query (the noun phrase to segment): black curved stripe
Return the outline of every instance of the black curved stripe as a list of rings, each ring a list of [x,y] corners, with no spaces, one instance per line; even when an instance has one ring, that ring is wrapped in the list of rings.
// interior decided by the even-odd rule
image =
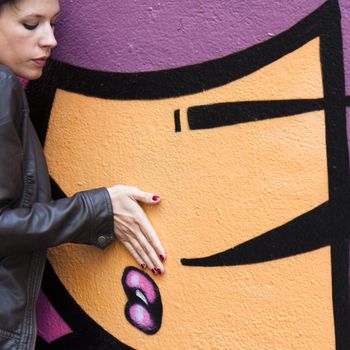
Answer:
[[[331,252],[332,265],[333,309],[337,350],[348,350],[350,346],[350,337],[349,270],[349,252],[348,239],[350,235],[349,214],[350,195],[349,158],[347,132],[346,108],[345,81],[341,16],[338,1],[331,1],[332,6],[329,20],[324,23],[324,33],[321,37],[320,47],[321,67],[322,71],[326,121],[328,173],[329,200],[330,204],[332,233]]]
[[[56,87],[67,91],[109,99],[131,100],[136,99],[161,99],[186,95],[199,92],[223,85],[247,75],[295,50],[314,38],[322,34],[323,24],[329,13],[331,6],[331,2],[327,2],[321,7],[286,31],[264,42],[225,57],[199,64],[172,69],[152,72],[129,73],[102,72],[83,68],[52,60],[48,64],[45,75],[55,76]]]
[[[212,128],[242,123],[258,121],[267,119],[291,116],[312,111],[322,110],[324,107],[324,103],[323,99],[306,99],[304,100],[291,100],[269,101],[254,101],[212,104],[210,105],[196,106],[188,108],[188,119],[189,127],[191,130]]]
[[[264,262],[274,260],[307,252],[329,245],[330,243],[332,228],[329,212],[329,203],[327,202],[281,226],[235,247],[208,257],[189,259],[181,259],[182,264],[188,266],[229,266],[240,265]]]
[[[327,1],[326,3],[291,28],[267,41],[237,53],[215,60],[195,65],[169,70],[140,73],[121,73],[96,71],[78,67],[52,60],[48,62],[41,79],[30,82],[27,88],[27,93],[33,122],[39,135],[40,141],[44,144],[52,105],[57,88],[90,96],[111,99],[131,100],[136,99],[158,99],[181,96],[202,91],[228,83],[255,71],[300,47],[312,39],[324,33],[327,29],[325,25],[334,11],[333,1]]]

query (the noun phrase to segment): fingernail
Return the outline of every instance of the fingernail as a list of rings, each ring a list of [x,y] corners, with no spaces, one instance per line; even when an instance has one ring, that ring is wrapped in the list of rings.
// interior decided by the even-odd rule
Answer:
[[[143,263],[144,264],[141,264],[142,269],[146,269],[147,265]]]
[[[158,274],[161,274],[161,271],[158,267],[156,270]]]
[[[156,269],[152,268],[154,269],[151,269],[152,273],[156,275],[157,273]]]
[[[160,197],[156,195],[155,194],[152,198],[153,201],[158,201]]]
[[[160,255],[160,257],[161,261],[165,261],[165,257],[162,255]]]

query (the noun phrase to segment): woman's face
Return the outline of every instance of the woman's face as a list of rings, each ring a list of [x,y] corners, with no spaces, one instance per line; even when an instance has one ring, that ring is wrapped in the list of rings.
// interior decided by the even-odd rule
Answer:
[[[58,0],[20,0],[13,4],[8,4],[4,5],[0,12],[0,63],[8,67],[17,75],[26,79],[36,79],[40,77],[47,58],[50,56],[50,52],[57,44],[54,34],[54,24],[59,12],[59,4]]]

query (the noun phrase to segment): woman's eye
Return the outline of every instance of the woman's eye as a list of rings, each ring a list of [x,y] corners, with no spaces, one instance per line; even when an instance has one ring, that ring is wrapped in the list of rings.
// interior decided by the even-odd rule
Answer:
[[[28,30],[33,30],[39,25],[37,24],[31,24],[23,23],[23,26]]]
[[[50,23],[51,26],[54,31],[56,24],[56,23]]]

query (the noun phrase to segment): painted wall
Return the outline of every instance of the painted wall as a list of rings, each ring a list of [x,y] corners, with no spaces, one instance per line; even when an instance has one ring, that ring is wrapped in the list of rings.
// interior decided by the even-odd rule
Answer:
[[[346,106],[350,106],[350,4],[346,1],[188,1],[117,1],[61,0],[62,14],[56,33],[60,44],[42,80],[29,84],[28,93],[34,123],[45,146],[55,198],[72,195],[76,191],[119,183],[133,185],[161,195],[163,199],[160,206],[145,209],[167,250],[166,274],[160,277],[141,271],[118,242],[103,252],[93,247],[66,245],[51,250],[38,309],[38,349],[299,349],[350,349],[348,213],[349,175],[346,127]]]

